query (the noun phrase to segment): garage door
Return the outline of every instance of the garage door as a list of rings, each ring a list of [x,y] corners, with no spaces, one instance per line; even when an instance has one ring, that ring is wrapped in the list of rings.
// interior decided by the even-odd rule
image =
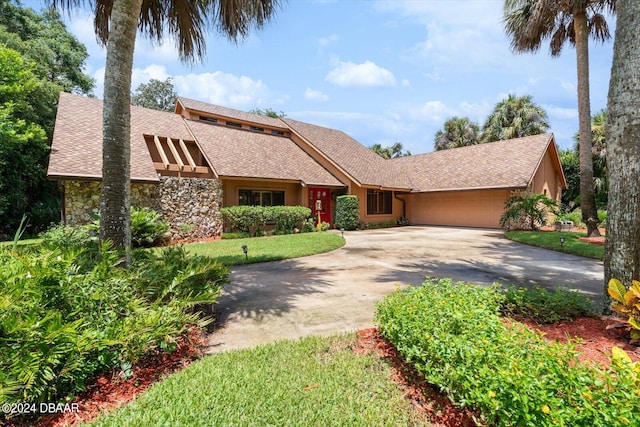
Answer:
[[[477,191],[469,191],[426,193],[410,195],[407,199],[408,203],[408,214],[411,224],[432,225],[442,225],[476,227],[493,228],[500,228],[499,222],[504,210],[504,204],[509,196],[509,190],[481,190]]]

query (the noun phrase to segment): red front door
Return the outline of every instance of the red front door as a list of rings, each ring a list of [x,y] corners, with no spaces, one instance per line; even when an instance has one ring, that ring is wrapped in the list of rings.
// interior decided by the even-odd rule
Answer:
[[[318,213],[321,222],[331,223],[331,190],[327,188],[309,187],[309,207],[311,208],[313,217],[314,217],[317,224],[318,218]]]

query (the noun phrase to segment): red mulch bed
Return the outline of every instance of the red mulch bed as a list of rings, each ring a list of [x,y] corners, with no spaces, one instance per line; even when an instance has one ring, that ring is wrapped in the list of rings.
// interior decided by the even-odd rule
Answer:
[[[87,421],[105,411],[124,405],[155,382],[189,365],[191,361],[200,356],[199,348],[205,343],[200,332],[193,331],[179,343],[176,351],[171,354],[160,354],[135,368],[132,378],[124,380],[116,373],[106,376],[101,376],[87,392],[74,400],[79,406],[79,413],[69,413],[43,417],[36,423],[31,419],[6,424],[9,426],[20,427],[34,424],[40,427],[57,427],[77,425],[80,421]],[[359,331],[354,351],[358,353],[376,352],[390,361],[393,370],[392,379],[397,382],[413,405],[420,412],[431,422],[444,427],[462,427],[475,426],[473,411],[457,408],[434,386],[429,384],[412,370],[402,359],[395,348],[380,336],[378,328],[372,328]],[[597,363],[603,366],[609,363],[608,356],[613,346],[621,347],[636,361],[640,361],[640,352],[637,347],[630,346],[628,334],[618,329],[606,329],[607,325],[617,323],[617,319],[609,318],[596,319],[584,317],[571,322],[562,322],[550,325],[527,324],[532,327],[542,331],[548,339],[566,342],[567,338],[582,341],[578,346],[580,353],[579,360],[584,363]]]

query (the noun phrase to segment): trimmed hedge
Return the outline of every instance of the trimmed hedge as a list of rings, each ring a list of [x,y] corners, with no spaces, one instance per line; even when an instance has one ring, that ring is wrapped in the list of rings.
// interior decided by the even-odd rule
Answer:
[[[355,230],[359,228],[359,200],[357,196],[351,195],[345,195],[336,197],[336,228],[343,228],[346,230]]]
[[[311,213],[311,209],[305,207],[297,206],[233,206],[220,209],[224,220],[233,228],[240,232],[250,234],[253,230],[253,236],[259,236],[268,222],[274,222],[276,227],[276,234],[292,234],[297,227],[298,230],[302,229],[306,219],[310,217]]]
[[[430,279],[418,288],[408,288],[389,295],[378,306],[376,321],[384,335],[429,383],[436,385],[460,406],[471,408],[479,412],[484,425],[501,426],[613,426],[632,425],[640,412],[640,363],[632,363],[623,351],[615,348],[611,367],[605,370],[581,364],[577,359],[577,351],[573,345],[547,341],[538,333],[515,321],[502,319],[498,314],[503,296],[494,289],[483,288],[466,283],[454,283],[449,279]]]

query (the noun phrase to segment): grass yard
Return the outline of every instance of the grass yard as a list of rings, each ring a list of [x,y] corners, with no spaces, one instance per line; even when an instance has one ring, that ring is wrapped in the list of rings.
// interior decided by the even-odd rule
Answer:
[[[586,237],[586,233],[576,232],[561,232],[511,231],[505,233],[505,237],[511,240],[529,245],[536,246],[560,252],[591,258],[604,260],[604,246],[581,241],[580,242],[579,237]],[[564,244],[561,244],[560,237],[566,238]]]
[[[190,254],[203,255],[214,258],[224,265],[233,265],[281,260],[300,257],[332,251],[344,245],[345,241],[339,234],[330,232],[316,232],[312,233],[305,233],[241,239],[223,240],[206,243],[196,243],[184,245]],[[245,244],[248,249],[248,258],[245,258],[242,247]]]
[[[390,369],[384,359],[374,354],[356,354],[352,350],[356,337],[355,333],[324,338],[309,337],[293,341],[283,341],[251,349],[231,351],[208,356],[182,371],[155,385],[133,402],[93,421],[92,426],[190,425],[225,426],[235,425],[250,426],[272,425],[277,426],[398,426],[427,425],[390,377]]]

